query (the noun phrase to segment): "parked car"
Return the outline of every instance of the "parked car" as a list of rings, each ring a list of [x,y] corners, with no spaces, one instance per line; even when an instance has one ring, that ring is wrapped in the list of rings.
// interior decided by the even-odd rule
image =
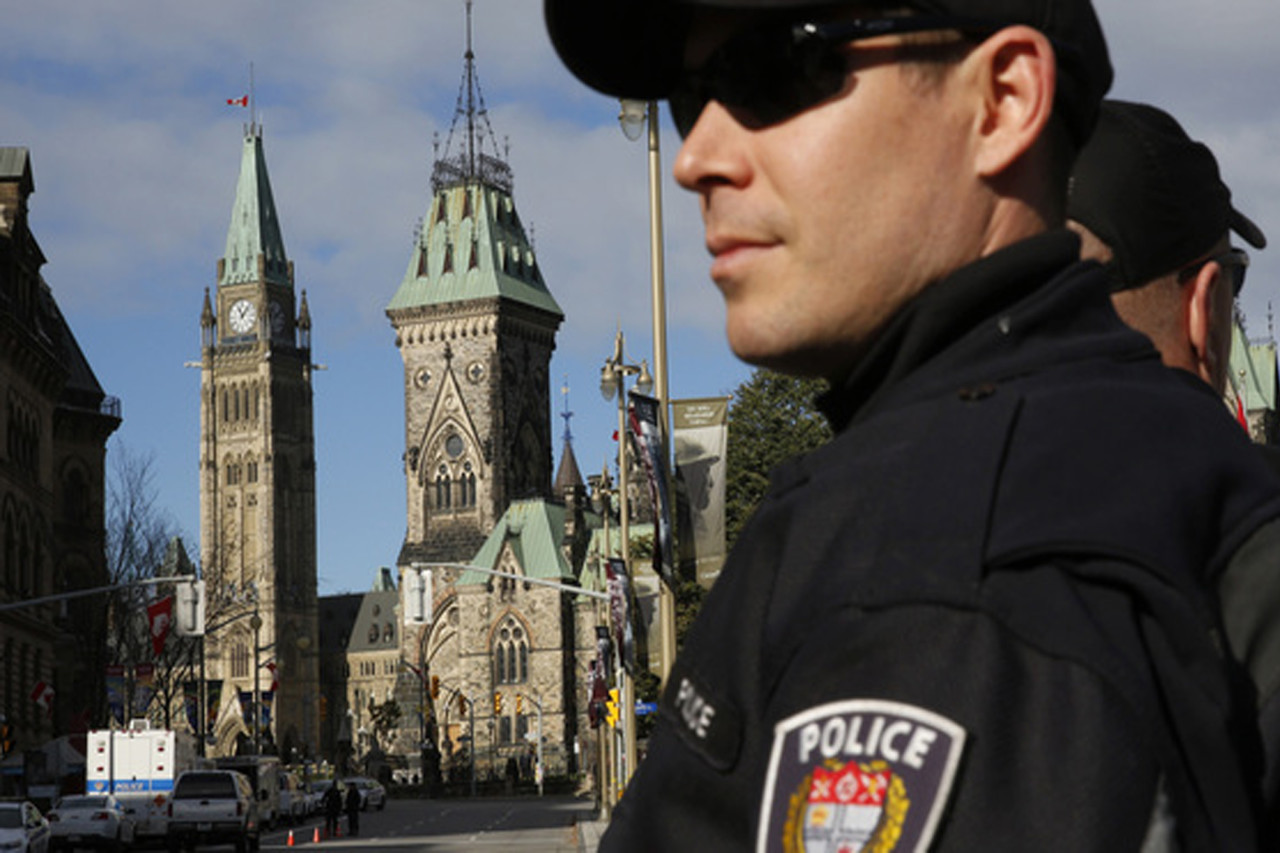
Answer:
[[[48,853],[50,834],[49,824],[34,804],[24,800],[0,801],[0,850],[9,851],[13,853]]]
[[[313,816],[317,814],[321,811],[321,794],[317,789],[315,781],[303,781],[300,784],[303,791],[306,804],[306,815]]]
[[[361,804],[361,809],[366,811],[371,807],[380,810],[385,809],[386,797],[386,791],[382,784],[373,779],[366,777],[348,777],[342,780],[346,786],[355,786],[359,793]]]
[[[169,820],[165,844],[171,853],[176,853],[181,848],[193,849],[198,844],[234,844],[238,853],[248,853],[259,849],[261,828],[259,820],[258,801],[253,787],[245,775],[234,770],[191,770],[179,775],[169,805]]]
[[[309,813],[308,793],[304,790],[303,785],[293,771],[280,770],[278,782],[280,818],[291,825],[295,825],[305,820]]]
[[[49,849],[53,851],[92,847],[118,853],[135,842],[135,822],[117,798],[109,793],[65,796],[56,801],[46,816],[50,827]]]

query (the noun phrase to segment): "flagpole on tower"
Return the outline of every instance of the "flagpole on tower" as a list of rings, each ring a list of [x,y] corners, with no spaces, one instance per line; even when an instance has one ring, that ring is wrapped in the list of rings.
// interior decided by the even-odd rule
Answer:
[[[251,61],[249,65],[249,95],[250,117],[251,117],[250,126],[251,132],[257,133],[258,129],[256,114],[256,110],[254,70],[254,63]]]

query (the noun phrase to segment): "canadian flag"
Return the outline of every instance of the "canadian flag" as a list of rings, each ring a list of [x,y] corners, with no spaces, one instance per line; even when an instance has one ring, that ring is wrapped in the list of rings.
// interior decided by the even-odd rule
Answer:
[[[47,713],[52,713],[52,704],[55,693],[54,688],[50,685],[43,681],[39,681],[30,694],[31,700]]]
[[[248,95],[245,95],[239,98],[231,98],[226,101],[227,105],[244,107],[248,107],[249,99]]]
[[[162,653],[171,627],[173,596],[167,596],[148,606],[147,611],[149,622],[151,639],[155,657],[159,658]]]

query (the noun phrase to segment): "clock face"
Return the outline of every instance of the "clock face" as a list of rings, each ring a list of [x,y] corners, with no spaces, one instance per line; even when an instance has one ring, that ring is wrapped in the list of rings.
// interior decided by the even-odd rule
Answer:
[[[238,334],[245,334],[253,329],[257,319],[256,310],[252,302],[243,299],[237,301],[231,306],[229,323],[232,331]]]
[[[283,333],[285,326],[285,313],[283,308],[276,300],[270,303],[269,309],[271,328],[274,335],[278,336]]]

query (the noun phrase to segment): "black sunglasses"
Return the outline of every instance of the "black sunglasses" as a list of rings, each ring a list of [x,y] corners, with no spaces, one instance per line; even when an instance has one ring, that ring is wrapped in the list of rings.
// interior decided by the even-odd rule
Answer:
[[[966,36],[991,35],[1004,25],[957,16],[902,16],[821,23],[805,22],[754,27],[732,38],[717,48],[700,68],[686,71],[677,82],[668,99],[675,126],[682,138],[688,135],[708,102],[714,100],[735,111],[754,128],[782,122],[841,91],[849,69],[843,47],[852,42],[886,35],[955,30]]]
[[[1179,284],[1184,283],[1196,275],[1201,268],[1212,261],[1218,263],[1231,277],[1233,296],[1238,296],[1243,286],[1246,272],[1250,262],[1249,256],[1244,249],[1233,248],[1221,253],[1204,259],[1188,266],[1179,271],[1178,276]]]

